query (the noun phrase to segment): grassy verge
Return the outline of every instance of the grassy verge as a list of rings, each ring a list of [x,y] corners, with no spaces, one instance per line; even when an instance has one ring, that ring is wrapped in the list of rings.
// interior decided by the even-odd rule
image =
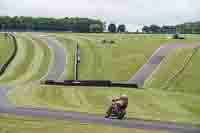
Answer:
[[[200,74],[198,68],[199,70],[200,64],[199,60],[200,54],[200,50],[198,49],[197,51],[186,66],[185,65],[184,70],[177,74],[175,78],[172,80],[168,80],[172,77],[177,73],[184,63],[188,56],[190,56],[192,53],[192,49],[179,49],[175,51],[169,56],[169,57],[165,59],[159,67],[154,72],[148,79],[145,83],[145,87],[168,89],[172,91],[177,91],[191,93],[199,93],[200,91],[199,82]]]
[[[3,83],[7,83],[13,81],[17,79],[27,71],[29,66],[30,66],[32,60],[34,55],[34,46],[26,39],[20,36],[17,36],[18,44],[18,52],[16,56],[16,57],[10,65],[4,75],[0,78],[0,82]]]
[[[9,92],[9,99],[15,104],[19,106],[23,106],[42,107],[54,109],[71,111],[80,112],[85,112],[104,115],[104,114],[110,103],[110,101],[114,96],[118,96],[122,93],[125,93],[129,95],[129,99],[128,118],[140,118],[152,120],[171,121],[188,123],[199,124],[200,114],[199,100],[200,98],[198,95],[193,95],[177,92],[171,92],[152,89],[140,90],[127,89],[119,88],[106,88],[84,87],[65,87],[47,86],[43,86],[37,85],[31,84],[33,85],[19,86]]]
[[[5,64],[8,60],[12,54],[14,47],[12,43],[12,40],[8,37],[9,38],[5,38],[5,35],[2,33],[0,33],[0,64]]]
[[[66,132],[73,133],[90,133],[94,132],[97,133],[101,133],[106,131],[106,133],[122,133],[120,132],[127,133],[164,133],[164,131],[145,130],[139,129],[130,129],[124,128],[112,127],[108,126],[91,124],[74,122],[75,121],[65,121],[57,120],[45,119],[27,118],[16,116],[11,116],[3,114],[1,114],[0,117],[0,132],[3,133],[45,133],[43,132],[50,133],[68,133]]]
[[[170,90],[177,91],[179,91],[189,93],[199,94],[200,92],[200,85],[199,81],[200,77],[200,70],[199,72],[200,64],[200,60],[199,62],[200,54],[200,49],[198,49],[198,50],[192,58],[188,65],[185,67],[184,71],[179,74],[174,81],[169,84],[169,86]],[[199,111],[200,113],[200,110]]]
[[[48,72],[48,66],[50,62],[51,57],[51,53],[49,48],[41,41],[37,39],[33,38],[27,34],[18,34],[17,36],[19,48],[16,58],[14,60],[8,68],[8,69],[5,74],[1,77],[0,82],[3,83],[23,83],[30,82],[34,81],[39,80]]]
[[[180,48],[172,51],[161,63],[151,75],[145,82],[144,88],[164,88],[169,85],[171,81],[170,79],[179,71],[182,66],[183,68],[184,63],[187,59],[187,58],[191,56],[193,49],[194,48]]]
[[[36,46],[37,45],[39,46],[41,51],[40,50],[40,54],[37,54],[37,58],[39,58],[42,60],[39,62],[37,61],[33,63],[40,63],[37,69],[37,72],[32,74],[31,79],[30,77],[29,81],[35,81],[40,79],[44,79],[43,78],[48,72],[48,67],[50,64],[53,57],[52,56],[51,50],[48,47],[42,40],[29,36],[30,38],[31,39],[32,39]]]

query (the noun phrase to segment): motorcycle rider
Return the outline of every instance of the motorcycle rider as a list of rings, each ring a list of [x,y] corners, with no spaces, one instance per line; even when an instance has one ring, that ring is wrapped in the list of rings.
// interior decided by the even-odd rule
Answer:
[[[115,111],[120,112],[124,112],[122,113],[126,114],[126,110],[128,106],[128,96],[124,94],[122,95],[118,98],[116,98],[112,99],[112,105],[108,110],[106,114],[108,114],[104,117],[107,118],[108,118],[112,112],[113,108],[118,110]]]

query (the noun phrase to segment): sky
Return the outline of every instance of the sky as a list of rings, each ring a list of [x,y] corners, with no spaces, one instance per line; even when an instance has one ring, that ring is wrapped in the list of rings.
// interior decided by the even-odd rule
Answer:
[[[178,24],[186,22],[196,21],[200,21],[200,0],[0,0],[0,14],[1,16],[5,15],[10,16],[32,16],[55,17],[88,17],[100,19],[104,21],[108,24],[111,23],[122,24],[126,24],[129,31],[134,31],[141,27],[145,25],[158,24],[158,25],[171,24]]]

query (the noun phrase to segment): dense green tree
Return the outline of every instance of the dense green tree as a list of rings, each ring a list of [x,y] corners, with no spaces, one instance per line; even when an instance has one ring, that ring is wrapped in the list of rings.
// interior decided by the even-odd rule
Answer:
[[[125,32],[126,30],[126,26],[123,24],[122,24],[118,26],[117,32]]]
[[[154,24],[149,27],[150,28],[150,32],[153,33],[160,33],[161,32],[161,28],[157,25],[154,25]]]
[[[160,27],[156,25],[151,25],[150,27],[146,26],[143,27],[142,31],[145,33],[160,33],[173,34],[177,33],[186,34],[200,34],[200,22],[194,22],[190,23],[186,23],[173,26],[175,25],[165,25],[161,27]]]
[[[142,29],[142,32],[145,33],[150,33],[150,28],[148,26],[144,26]]]
[[[102,25],[96,24],[91,24],[89,28],[91,30],[89,31],[95,33],[104,32],[102,30],[104,29],[100,26]]]
[[[174,26],[162,26],[161,29],[161,33],[174,34],[176,33],[176,27]]]
[[[25,17],[21,16],[21,17],[16,16],[14,17],[4,16],[0,16],[0,26],[1,30],[16,30],[14,31],[23,30],[21,31],[27,30],[31,30],[38,31],[36,30],[43,31],[63,31],[82,32],[90,32],[90,25],[96,24],[99,25],[99,31],[102,32],[103,30],[103,25],[105,24],[99,20],[90,19],[86,18],[68,18],[68,17],[56,19],[55,18],[51,18],[35,17],[37,18],[29,17]]]
[[[108,31],[113,33],[117,31],[117,28],[115,24],[110,24],[108,27]]]

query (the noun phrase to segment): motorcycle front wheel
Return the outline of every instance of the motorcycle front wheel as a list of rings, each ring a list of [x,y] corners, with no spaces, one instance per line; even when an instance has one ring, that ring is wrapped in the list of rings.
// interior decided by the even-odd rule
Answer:
[[[118,115],[118,119],[122,120],[125,116],[126,114],[126,112],[122,112]]]

